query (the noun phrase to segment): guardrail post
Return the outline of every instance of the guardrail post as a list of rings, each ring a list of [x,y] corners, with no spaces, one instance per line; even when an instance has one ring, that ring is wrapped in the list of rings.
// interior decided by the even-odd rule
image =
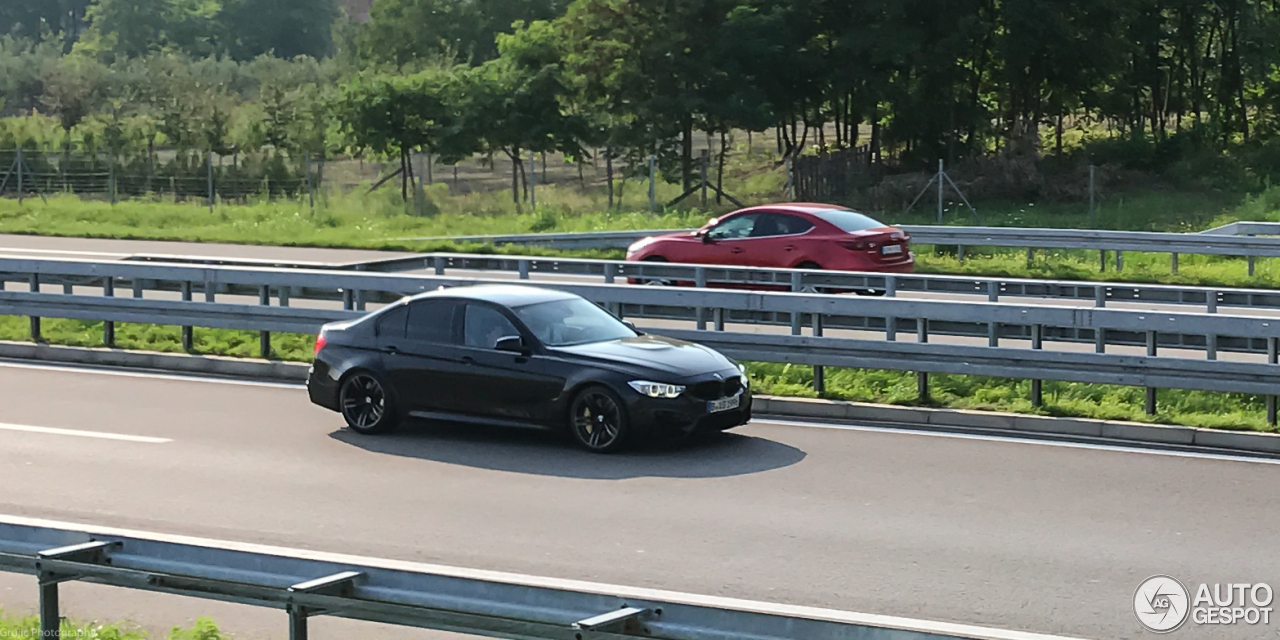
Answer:
[[[184,352],[191,352],[193,348],[194,337],[192,326],[183,326],[181,341]],[[189,281],[183,281],[181,285],[182,289],[182,300],[188,302],[192,301],[192,283]]]
[[[1115,250],[1115,271],[1120,272],[1124,269],[1124,264],[1123,251],[1119,250]]]
[[[813,384],[815,392],[819,395],[825,394],[825,368],[821,365],[815,365],[813,368]],[[814,337],[822,337],[824,332],[823,326],[822,315],[816,313],[812,315],[812,332]]]
[[[35,315],[30,318],[30,334],[33,342],[40,342],[42,338],[41,333],[41,319]],[[32,273],[29,277],[29,288],[32,293],[40,293],[40,279],[39,274]]]
[[[1178,262],[1179,256],[1177,253],[1171,253],[1171,274],[1177,274],[1179,266]]]
[[[59,592],[58,583],[53,576],[43,573],[39,577],[39,611],[41,638],[57,640],[60,636],[61,621],[59,608]]]
[[[266,331],[260,331],[260,357],[267,360],[270,356],[271,349],[270,340],[270,332]],[[260,289],[260,305],[266,306],[270,305],[270,285],[262,285]]]
[[[349,289],[345,289],[342,291],[343,299],[343,306],[344,310],[350,311],[354,309],[354,299],[353,292]]]
[[[1145,411],[1148,416],[1152,416],[1156,415],[1157,409],[1157,389],[1152,387],[1147,387],[1145,391]],[[1157,331],[1147,331],[1146,342],[1147,340],[1147,356],[1152,357],[1157,355]]]
[[[1095,287],[1095,308],[1104,308],[1106,305],[1106,288],[1100,285]]]
[[[1217,360],[1218,344],[1218,334],[1211,334],[1206,337],[1206,352],[1207,360]]]
[[[957,258],[959,262],[963,263],[965,259],[965,245],[959,245],[957,249]]]
[[[722,332],[725,330],[724,309],[722,308],[715,308],[713,311],[713,322],[716,331]]]
[[[1000,297],[999,285],[999,281],[995,280],[987,281],[987,296],[989,302],[998,302]]]
[[[517,263],[518,278],[521,280],[528,280],[530,276],[530,267],[529,260],[525,259],[519,259]]]
[[[1043,381],[1038,379],[1031,380],[1031,399],[1033,406],[1038,408],[1043,405]],[[1043,325],[1036,324],[1031,326],[1032,332],[1032,350],[1038,350],[1042,349],[1043,335]]]
[[[802,313],[791,313],[791,335],[801,335]],[[802,287],[802,274],[798,272],[792,272],[791,277],[790,288],[791,292],[799,292]]]
[[[1248,255],[1248,276],[1252,277],[1255,273],[1255,257],[1252,255]],[[1255,237],[1255,234],[1247,234],[1247,237]]]
[[[707,286],[707,277],[705,268],[699,267],[695,269],[695,286],[700,289],[705,289]],[[706,307],[699,306],[696,310],[697,326],[697,330],[705,330],[706,324]]]
[[[917,372],[917,379],[918,397],[921,402],[928,402],[930,398],[929,385],[929,374],[926,372]],[[927,318],[916,318],[918,343],[928,343],[928,322]]]
[[[1033,264],[1035,249],[1033,248],[1027,248],[1026,253],[1027,266],[1031,267]]]
[[[885,294],[886,297],[896,297],[898,289],[898,277],[891,275],[885,276],[885,283],[886,287]]]
[[[307,640],[308,636],[308,625],[307,614],[299,607],[295,605],[288,605],[287,610],[289,621],[289,640]]]
[[[617,265],[613,263],[604,264],[604,282],[607,284],[615,284],[617,271]]]
[[[446,270],[446,262],[444,256],[434,256],[432,259],[432,263],[435,275],[444,275]]]
[[[104,346],[114,349],[115,343],[114,321],[104,321],[103,336]],[[103,280],[103,297],[114,297],[114,278],[109,276]]]
[[[1277,424],[1277,395],[1268,395],[1266,399],[1266,404],[1267,420],[1269,425],[1275,427]],[[1267,338],[1268,363],[1273,365],[1277,364],[1280,351],[1278,347],[1279,340],[1274,337]]]
[[[1100,272],[1105,272],[1107,265],[1107,251],[1103,248],[1100,252]]]

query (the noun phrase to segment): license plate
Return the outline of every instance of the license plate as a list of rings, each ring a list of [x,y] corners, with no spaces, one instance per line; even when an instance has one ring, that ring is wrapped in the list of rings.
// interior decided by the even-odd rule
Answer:
[[[741,399],[740,395],[708,402],[708,413],[713,413],[731,410],[739,407]]]
[[[902,245],[887,245],[881,248],[882,254],[887,255],[896,254],[900,254],[902,251]]]

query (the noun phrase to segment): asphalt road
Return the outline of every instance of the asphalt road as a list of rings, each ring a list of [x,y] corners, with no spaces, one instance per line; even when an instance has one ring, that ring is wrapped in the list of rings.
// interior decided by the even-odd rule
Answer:
[[[1275,462],[799,423],[756,422],[724,437],[674,450],[597,457],[540,434],[421,424],[387,437],[360,437],[341,428],[339,417],[309,404],[301,388],[0,364],[0,513],[354,554],[1095,638],[1147,638],[1130,609],[1135,588],[1148,576],[1167,573],[1187,582],[1280,582],[1279,514],[1271,507],[1280,468]],[[106,619],[129,618],[157,630],[209,612],[234,632],[257,638],[283,638],[286,618],[280,613],[71,583],[64,587],[64,609],[72,616]],[[445,637],[321,618],[313,624],[315,638]],[[1,576],[0,607],[30,612],[36,603],[34,578]],[[1182,638],[1278,638],[1280,621],[1268,627],[1183,628]],[[14,428],[10,424],[162,439],[161,443]]]

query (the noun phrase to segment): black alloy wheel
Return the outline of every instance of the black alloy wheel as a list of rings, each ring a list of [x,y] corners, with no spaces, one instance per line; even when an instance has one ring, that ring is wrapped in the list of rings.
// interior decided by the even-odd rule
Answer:
[[[628,417],[621,401],[610,391],[602,387],[592,387],[583,391],[575,398],[570,411],[570,428],[575,441],[582,447],[595,453],[609,453],[617,451],[624,447],[629,433]]]
[[[368,372],[357,372],[345,380],[341,388],[340,405],[342,414],[349,427],[354,431],[364,434],[376,434],[388,432],[395,426],[396,418],[393,407],[383,384],[378,378]]]

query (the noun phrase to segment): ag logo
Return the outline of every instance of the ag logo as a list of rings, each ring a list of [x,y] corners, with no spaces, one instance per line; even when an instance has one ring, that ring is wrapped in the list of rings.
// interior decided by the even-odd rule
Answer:
[[[1147,579],[1138,588],[1134,597],[1134,611],[1140,623],[1148,630],[1158,633],[1165,633],[1177,630],[1187,619],[1190,612],[1190,600],[1188,590],[1177,580],[1169,576],[1159,575]]]

